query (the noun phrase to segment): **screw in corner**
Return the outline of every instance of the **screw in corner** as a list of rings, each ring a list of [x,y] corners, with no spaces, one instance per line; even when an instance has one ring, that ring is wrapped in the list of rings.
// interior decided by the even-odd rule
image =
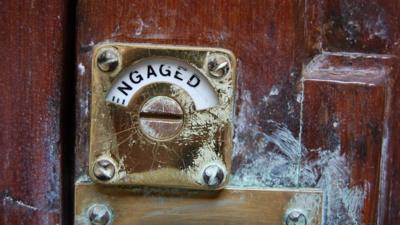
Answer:
[[[114,48],[110,47],[106,47],[101,49],[100,50],[97,57],[97,64],[99,69],[104,72],[111,72],[115,70],[118,66],[120,61],[118,51]]]
[[[203,172],[203,179],[206,185],[210,187],[211,188],[216,188],[220,186],[223,182],[225,178],[225,173],[223,169],[219,166],[215,164],[214,164],[206,167]]]
[[[111,160],[107,159],[100,159],[96,161],[93,167],[93,173],[96,178],[101,181],[106,182],[111,180],[114,178],[116,170],[115,165]]]
[[[208,65],[207,65],[209,73],[213,76],[219,78],[223,77],[224,76],[229,73],[230,69],[230,64],[229,60],[226,56],[217,54],[213,54],[208,57]]]
[[[308,220],[305,214],[301,211],[296,209],[297,210],[292,210],[287,213],[285,221],[285,225],[306,225],[308,224]]]
[[[100,204],[94,204],[88,208],[88,219],[91,225],[110,225],[112,220],[112,215],[111,211],[106,205]]]

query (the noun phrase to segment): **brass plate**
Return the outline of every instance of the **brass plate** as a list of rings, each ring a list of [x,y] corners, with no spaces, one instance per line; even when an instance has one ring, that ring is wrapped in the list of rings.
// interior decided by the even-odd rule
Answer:
[[[211,189],[205,183],[202,173],[205,167],[214,162],[225,170],[226,175],[221,185],[215,188],[221,188],[227,183],[231,165],[233,104],[236,87],[236,59],[230,51],[214,48],[204,48],[138,44],[108,43],[99,45],[94,48],[92,67],[91,132],[90,137],[89,174],[95,182],[111,185],[137,185],[202,189]],[[187,68],[195,70],[210,84],[218,99],[218,105],[211,108],[196,110],[196,106],[191,96],[177,85],[169,83],[153,83],[142,88],[132,98],[126,107],[105,101],[109,91],[122,75],[127,73],[131,67],[146,60],[153,59],[160,59],[165,58],[179,61]],[[165,96],[173,99],[182,107],[183,115],[183,123],[180,133],[166,140],[158,140],[150,137],[142,132],[138,120],[142,105],[154,96]],[[99,69],[97,62],[97,56],[106,48],[115,49],[121,61],[113,72],[105,72]],[[93,171],[95,162],[100,159],[110,160],[116,168],[112,179],[106,181],[96,178]],[[209,71],[209,59],[221,56],[228,59],[230,70],[225,76],[217,77]]]
[[[299,209],[305,214],[308,219],[307,225],[322,225],[322,204],[323,194],[317,190],[311,189],[267,189],[263,190],[251,189],[233,189],[229,188],[219,191],[190,191],[166,190],[159,192],[155,190],[146,190],[98,186],[93,184],[78,184],[75,191],[75,225],[89,225],[87,211],[92,204],[102,204],[108,206],[112,214],[112,225],[176,225],[180,224],[189,225],[274,225],[285,224],[285,218],[288,211]]]

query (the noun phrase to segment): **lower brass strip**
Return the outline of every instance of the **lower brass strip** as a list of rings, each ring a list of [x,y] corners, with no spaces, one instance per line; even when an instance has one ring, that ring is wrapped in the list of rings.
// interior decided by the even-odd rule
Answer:
[[[238,189],[230,188],[219,191],[160,190],[152,189],[139,189],[110,187],[92,184],[77,184],[75,196],[75,225],[82,225],[92,224],[91,220],[107,220],[103,224],[122,225],[198,225],[202,224],[209,225],[236,225],[240,224],[253,225],[299,224],[288,221],[297,215],[297,220],[306,220],[306,225],[321,225],[323,192],[313,189]],[[90,209],[97,205],[107,208],[109,215],[103,218],[97,218]],[[291,211],[300,212],[300,217],[296,214],[290,215]],[[93,224],[102,224],[98,222]]]

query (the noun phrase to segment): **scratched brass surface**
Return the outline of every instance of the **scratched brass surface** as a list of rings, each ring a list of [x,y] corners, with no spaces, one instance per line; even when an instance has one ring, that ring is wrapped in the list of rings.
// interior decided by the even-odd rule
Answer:
[[[89,162],[89,174],[94,181],[109,185],[131,185],[162,186],[199,189],[209,189],[202,179],[202,170],[210,163],[216,163],[224,166],[228,175],[231,165],[233,104],[236,85],[236,60],[233,54],[227,50],[211,48],[201,48],[152,45],[131,45],[119,43],[106,43],[95,47],[92,67],[91,128]],[[204,76],[217,93],[219,104],[212,108],[199,111],[195,109],[193,101],[188,94],[176,85],[165,83],[159,83],[151,84],[141,89],[132,99],[127,108],[105,102],[105,97],[113,83],[124,69],[145,58],[150,57],[171,57],[186,63]],[[167,96],[177,101],[182,107],[184,120],[181,132],[168,140],[161,141],[150,138],[141,132],[138,119],[142,105],[153,96]],[[102,47],[112,47],[117,49],[122,60],[115,71],[109,73],[101,71],[96,64],[96,56]],[[116,176],[108,182],[97,181],[92,170],[94,163],[99,157],[112,159],[116,164]],[[231,66],[230,72],[222,78],[218,78],[209,74],[207,64],[209,57],[215,54],[221,54],[228,58]],[[219,188],[228,182],[227,177]]]
[[[321,225],[322,193],[314,189],[258,189],[233,189],[229,188],[219,191],[191,191],[165,190],[157,192],[156,190],[108,187],[92,184],[77,184],[75,192],[75,225],[88,225],[87,210],[94,203],[107,205],[113,213],[113,225],[184,225],[279,225],[284,224],[285,213],[292,209],[302,209],[304,214],[308,217],[308,225]]]

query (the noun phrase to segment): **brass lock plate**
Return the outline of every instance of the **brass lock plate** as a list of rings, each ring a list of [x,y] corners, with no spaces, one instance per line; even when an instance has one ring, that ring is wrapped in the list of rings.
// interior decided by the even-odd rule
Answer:
[[[75,192],[75,225],[93,224],[134,225],[174,225],[178,224],[193,225],[205,224],[210,225],[236,225],[240,224],[257,225],[277,225],[281,224],[290,225],[302,224],[313,225],[322,225],[323,192],[313,189],[239,189],[229,188],[219,191],[194,191],[139,189],[112,187],[107,187],[91,184],[77,184]]]
[[[112,185],[138,185],[206,189],[221,189],[227,182],[231,166],[233,105],[236,87],[236,58],[230,51],[223,49],[141,44],[106,43],[98,45],[94,48],[92,66],[91,130],[90,135],[89,174],[95,182]]]

